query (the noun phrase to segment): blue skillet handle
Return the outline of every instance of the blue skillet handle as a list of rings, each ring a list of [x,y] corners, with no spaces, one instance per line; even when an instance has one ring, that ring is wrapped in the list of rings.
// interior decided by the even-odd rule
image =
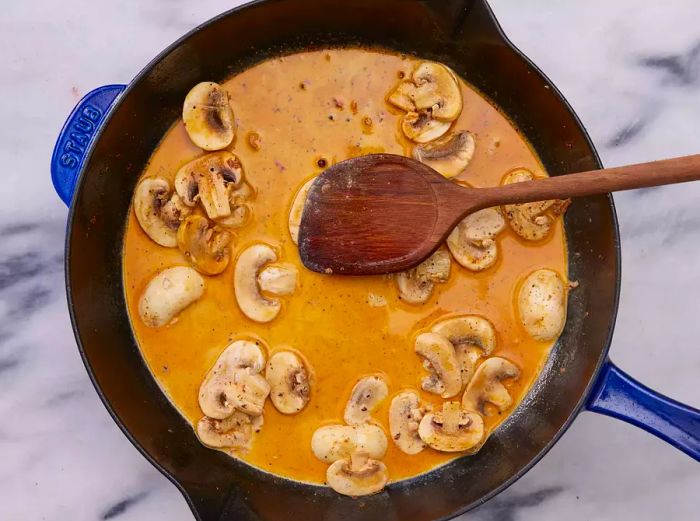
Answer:
[[[664,396],[652,390],[633,379],[608,360],[602,369],[587,404],[589,410],[620,419],[645,430],[676,447],[696,460],[700,462],[700,411]]]
[[[66,205],[70,206],[77,179],[85,158],[92,142],[115,100],[127,86],[118,84],[99,87],[86,94],[75,107],[66,121],[59,135],[54,148],[51,163],[51,176],[55,190]]]

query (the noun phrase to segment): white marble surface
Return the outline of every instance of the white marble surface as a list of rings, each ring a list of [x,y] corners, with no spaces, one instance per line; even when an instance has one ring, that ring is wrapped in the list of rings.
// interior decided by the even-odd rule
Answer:
[[[0,27],[0,155],[4,165],[0,228],[0,419],[0,521],[193,519],[178,491],[133,449],[109,417],[90,384],[77,351],[68,318],[62,268],[63,242],[66,210],[51,188],[48,166],[54,139],[71,107],[88,89],[105,83],[128,82],[151,57],[193,26],[240,2],[228,0],[127,0],[99,3],[83,0],[29,0],[3,3]],[[493,7],[508,34],[559,86],[587,126],[606,166],[700,151],[700,34],[697,27],[700,10],[697,0],[623,0],[609,1],[493,0]],[[696,319],[700,282],[700,183],[616,196],[623,240],[623,282],[620,315],[611,353],[614,360],[645,383],[694,406],[700,406],[700,320]],[[700,508],[700,465],[642,431],[615,420],[585,412],[545,459],[513,487],[466,518],[477,520],[621,520],[697,519]]]

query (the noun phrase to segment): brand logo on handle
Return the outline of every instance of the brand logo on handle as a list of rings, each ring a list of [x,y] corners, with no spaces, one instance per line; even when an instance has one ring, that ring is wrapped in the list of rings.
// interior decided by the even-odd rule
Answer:
[[[90,146],[103,124],[112,104],[126,86],[117,84],[99,87],[91,91],[84,96],[73,110],[58,136],[51,160],[51,178],[56,191],[65,204],[70,205],[78,176]]]
[[[103,115],[102,109],[92,104],[87,104],[82,109],[68,131],[68,137],[70,138],[65,141],[60,159],[61,165],[67,168],[75,169],[79,166],[81,158],[85,153],[88,145],[98,127],[98,124]]]

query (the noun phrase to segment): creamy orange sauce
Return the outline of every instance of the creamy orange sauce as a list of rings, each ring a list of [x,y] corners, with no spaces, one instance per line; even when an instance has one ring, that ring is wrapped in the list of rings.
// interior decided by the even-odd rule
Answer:
[[[230,150],[242,160],[248,181],[256,188],[252,222],[235,232],[231,264],[221,275],[206,278],[206,293],[171,325],[155,329],[147,328],[138,317],[138,299],[147,282],[163,268],[188,263],[177,248],[162,248],[148,238],[130,213],[124,245],[124,274],[128,306],[135,334],[146,362],[169,398],[193,425],[203,416],[197,401],[199,385],[223,349],[234,339],[257,336],[272,350],[289,345],[303,354],[313,371],[311,400],[303,411],[293,416],[281,415],[267,400],[262,431],[254,439],[251,451],[235,455],[264,470],[301,481],[324,483],[327,465],[317,460],[309,447],[312,434],[320,425],[342,421],[343,410],[351,389],[360,376],[381,372],[389,382],[390,396],[373,416],[388,431],[388,410],[391,396],[406,388],[420,390],[420,380],[426,373],[413,349],[413,339],[439,319],[456,314],[481,314],[495,325],[498,343],[494,354],[508,358],[523,370],[519,380],[508,385],[517,403],[522,399],[548,356],[551,344],[533,341],[519,323],[513,297],[518,282],[535,269],[548,267],[566,276],[567,257],[562,225],[558,222],[547,240],[535,244],[523,242],[509,229],[498,236],[499,260],[495,266],[481,273],[471,273],[453,261],[449,282],[437,285],[428,303],[416,307],[400,301],[393,280],[387,277],[348,277],[319,275],[304,269],[288,231],[288,212],[296,192],[306,180],[322,171],[316,162],[322,157],[330,164],[364,153],[387,152],[410,155],[411,145],[402,135],[398,120],[403,113],[387,105],[384,98],[399,80],[399,73],[410,74],[417,59],[361,49],[341,49],[296,54],[263,62],[222,83],[229,93],[239,129]],[[476,154],[459,180],[475,186],[497,185],[507,171],[525,166],[539,176],[547,175],[536,156],[505,116],[462,80],[464,107],[452,130],[468,129],[476,135]],[[300,266],[300,290],[284,299],[281,315],[266,325],[248,320],[238,308],[232,282],[236,255],[255,242],[265,242],[277,250],[281,260]],[[181,165],[205,153],[190,142],[182,123],[178,121],[164,138],[144,172],[144,176],[162,176],[172,181]],[[385,462],[391,481],[411,477],[459,456],[427,449],[415,456],[405,455],[390,442]],[[387,306],[373,308],[367,303],[370,292],[387,298]],[[250,131],[261,135],[260,150],[254,150],[245,138]],[[487,417],[487,430],[492,431],[508,414]],[[436,404],[443,402],[435,395],[419,391],[423,400]]]

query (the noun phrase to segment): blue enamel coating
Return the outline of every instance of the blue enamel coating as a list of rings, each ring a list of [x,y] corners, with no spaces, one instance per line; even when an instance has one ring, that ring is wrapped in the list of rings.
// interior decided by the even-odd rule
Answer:
[[[66,205],[70,206],[77,179],[88,151],[93,140],[115,100],[127,86],[118,84],[99,87],[86,94],[75,107],[66,121],[59,135],[54,148],[51,163],[51,176],[55,190]]]
[[[588,399],[587,406],[589,410],[617,418],[643,429],[666,441],[700,462],[700,411],[664,396],[652,390],[630,377],[608,360],[601,369],[596,383]]]

